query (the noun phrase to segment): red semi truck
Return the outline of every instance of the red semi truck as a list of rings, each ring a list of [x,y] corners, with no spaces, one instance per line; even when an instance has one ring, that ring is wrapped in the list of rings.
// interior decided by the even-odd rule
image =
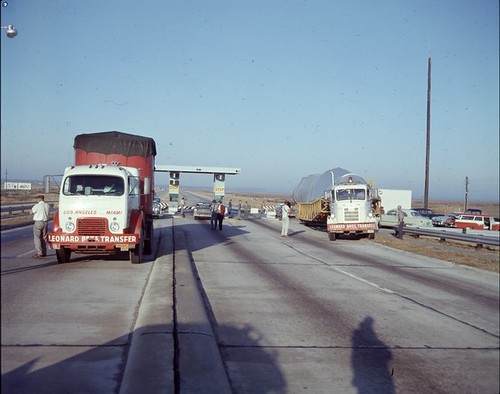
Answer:
[[[153,215],[152,208],[154,188],[154,164],[156,153],[156,142],[151,138],[115,131],[103,132],[77,135],[74,140],[75,158],[75,165],[66,168],[62,179],[59,200],[59,207],[54,217],[52,230],[47,237],[50,247],[56,251],[58,263],[70,262],[71,253],[106,254],[121,252],[128,252],[131,263],[141,263],[143,254],[151,254],[153,238]]]

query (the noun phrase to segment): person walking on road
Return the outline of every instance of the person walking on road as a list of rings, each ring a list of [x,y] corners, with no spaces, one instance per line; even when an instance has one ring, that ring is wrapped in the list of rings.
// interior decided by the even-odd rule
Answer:
[[[243,207],[244,213],[244,219],[248,219],[250,211],[250,206],[247,201],[245,201],[244,208]]]
[[[45,257],[47,253],[47,247],[46,242],[48,222],[49,217],[50,207],[44,200],[44,195],[37,195],[38,203],[33,206],[32,209],[34,223],[33,227],[34,241],[36,253],[33,257],[38,258]]]
[[[403,237],[404,217],[404,213],[400,204],[397,207],[397,216],[398,224],[397,229],[396,236],[398,239],[402,239]]]
[[[218,221],[218,226],[220,231],[222,231],[222,226],[224,218],[225,212],[225,207],[222,202],[221,199],[218,204],[217,211],[217,219],[216,226],[217,228],[217,223]]]
[[[228,218],[232,218],[232,201],[231,199],[228,203],[227,212]]]
[[[184,198],[182,198],[179,205],[180,211],[181,214],[184,219],[185,217],[185,212],[184,214],[185,206],[185,202]]]
[[[289,224],[289,214],[291,209],[290,206],[291,206],[290,202],[286,201],[282,207],[282,220],[281,218],[282,223],[282,227],[281,236],[284,237],[288,236]]]
[[[211,229],[214,230],[216,229],[218,217],[217,218],[218,205],[216,201],[217,200],[212,200],[212,203],[210,207],[211,215],[210,223],[211,225]]]
[[[239,200],[238,209],[238,219],[239,221],[242,217],[242,204],[241,200]]]

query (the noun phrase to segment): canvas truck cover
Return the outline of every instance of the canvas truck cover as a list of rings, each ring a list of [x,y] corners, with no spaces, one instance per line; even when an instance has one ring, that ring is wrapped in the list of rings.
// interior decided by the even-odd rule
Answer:
[[[126,156],[144,156],[142,157],[156,156],[156,146],[155,142],[152,138],[129,134],[117,131],[102,132],[87,134],[81,134],[76,136],[74,142],[74,149],[80,149],[89,152],[101,153],[106,155],[111,154],[118,154]]]
[[[354,180],[352,181],[366,184],[366,181],[358,175],[349,172],[349,171],[339,167],[337,167],[330,170],[328,170],[321,174],[315,174],[302,178],[298,186],[293,191],[292,196],[292,200],[297,203],[300,202],[312,202],[324,196],[325,191],[332,190],[333,186],[334,186],[347,181],[349,176]]]

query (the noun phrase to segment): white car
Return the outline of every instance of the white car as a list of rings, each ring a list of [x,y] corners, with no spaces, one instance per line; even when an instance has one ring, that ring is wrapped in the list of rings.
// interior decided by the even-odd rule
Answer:
[[[200,219],[210,219],[211,217],[211,211],[210,206],[211,208],[211,203],[209,202],[198,202],[194,208],[193,211],[193,217],[195,220]]]
[[[409,209],[403,209],[404,219],[405,226],[428,227],[432,227],[433,225],[432,221],[430,218],[422,216],[416,211]],[[397,210],[393,209],[380,216],[380,220],[379,227],[388,227],[392,228],[398,224],[397,214]]]

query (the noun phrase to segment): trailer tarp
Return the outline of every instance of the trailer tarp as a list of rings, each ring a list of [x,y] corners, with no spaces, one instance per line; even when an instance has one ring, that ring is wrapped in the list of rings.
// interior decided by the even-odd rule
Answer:
[[[125,156],[156,156],[156,146],[155,142],[152,138],[129,134],[117,131],[102,132],[86,134],[81,134],[76,136],[74,142],[74,149],[81,149],[89,152],[93,152],[105,154],[114,154],[119,153]]]
[[[358,175],[349,172],[349,171],[339,167],[337,167],[330,170],[328,170],[321,174],[314,174],[302,178],[298,186],[293,191],[292,196],[292,200],[297,203],[300,202],[312,202],[324,196],[325,192],[332,190],[333,186],[347,181],[350,176],[354,182],[358,182],[366,184],[366,181]]]

